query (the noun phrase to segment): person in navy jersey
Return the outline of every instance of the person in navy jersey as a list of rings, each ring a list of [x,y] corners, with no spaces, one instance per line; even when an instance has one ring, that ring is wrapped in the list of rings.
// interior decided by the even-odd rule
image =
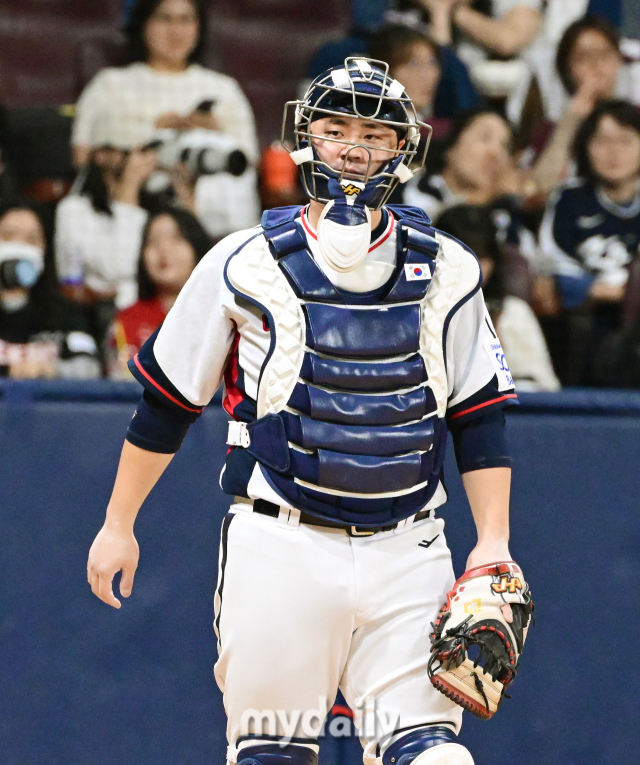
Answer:
[[[540,230],[540,244],[545,255],[550,259],[563,305],[574,317],[569,324],[575,328],[579,323],[582,329],[570,342],[576,351],[584,345],[583,362],[592,354],[594,344],[593,331],[601,339],[620,326],[621,306],[626,291],[630,264],[637,255],[640,242],[640,112],[632,104],[622,101],[608,101],[600,104],[584,122],[576,138],[575,149],[578,178],[560,187],[549,203]]]

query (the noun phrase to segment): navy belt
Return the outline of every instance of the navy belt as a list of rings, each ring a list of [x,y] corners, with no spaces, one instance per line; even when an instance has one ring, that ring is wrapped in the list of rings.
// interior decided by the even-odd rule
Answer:
[[[397,529],[398,523],[381,527],[374,528],[362,526],[355,526],[314,516],[302,511],[300,517],[300,523],[336,529],[345,530],[350,537],[370,536],[378,532],[385,532]],[[253,511],[265,515],[278,519],[280,512],[280,507],[276,504],[263,499],[256,499],[253,503]],[[423,510],[414,515],[414,522],[429,518],[432,510]]]

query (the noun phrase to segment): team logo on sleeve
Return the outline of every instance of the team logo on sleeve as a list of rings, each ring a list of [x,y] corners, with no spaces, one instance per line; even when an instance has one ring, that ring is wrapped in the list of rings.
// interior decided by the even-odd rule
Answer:
[[[404,269],[407,281],[426,280],[431,280],[431,273],[427,265],[405,264]]]

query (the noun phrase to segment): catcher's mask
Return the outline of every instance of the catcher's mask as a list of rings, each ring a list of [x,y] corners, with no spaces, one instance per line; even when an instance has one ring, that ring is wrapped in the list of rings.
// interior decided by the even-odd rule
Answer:
[[[301,170],[303,185],[310,198],[326,204],[345,196],[339,193],[347,188],[346,203],[366,206],[371,210],[377,210],[384,204],[398,183],[405,183],[423,166],[432,130],[430,126],[419,120],[414,105],[399,82],[388,75],[389,66],[385,62],[358,57],[347,57],[342,67],[335,67],[323,73],[312,82],[302,100],[288,102],[285,106],[282,129],[281,142]],[[367,120],[391,128],[397,133],[400,146],[394,149],[374,146],[323,136],[314,136],[311,125],[317,120],[330,116],[337,117],[348,116]],[[365,175],[336,171],[320,159],[313,144],[313,137],[364,149],[369,156]],[[390,159],[378,169],[373,170],[371,151],[387,151]],[[293,129],[293,151],[287,141],[291,110],[294,110]],[[427,138],[418,158],[421,128],[428,130]]]
[[[318,242],[321,254],[332,269],[340,274],[354,271],[367,257],[371,231],[371,210],[377,210],[383,205],[399,182],[406,183],[423,165],[432,129],[418,119],[414,106],[400,83],[389,76],[386,62],[348,56],[342,67],[335,67],[320,75],[310,86],[303,100],[288,102],[285,107],[281,139],[283,146],[289,150],[286,139],[290,110],[294,109],[293,132],[294,148],[290,153],[295,163],[300,166],[304,188],[311,199],[325,204],[318,225]],[[341,137],[337,138],[313,133],[314,122],[329,117],[365,120],[393,130],[398,138],[396,147],[371,146]],[[349,147],[341,171],[335,170],[319,156],[313,139],[337,143]],[[368,159],[363,173],[347,172],[348,156],[356,148],[364,150]],[[415,168],[410,168],[418,153],[421,127],[428,130],[428,138]],[[372,152],[388,154],[388,161],[374,163]]]

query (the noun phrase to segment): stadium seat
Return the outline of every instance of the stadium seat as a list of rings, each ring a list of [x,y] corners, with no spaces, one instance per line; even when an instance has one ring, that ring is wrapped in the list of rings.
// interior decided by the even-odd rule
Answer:
[[[309,27],[293,20],[254,18],[239,24],[237,19],[226,16],[218,16],[216,25],[212,24],[210,31],[212,41],[222,63],[222,70],[237,79],[249,97],[256,114],[256,121],[261,141],[264,145],[279,137],[283,105],[285,101],[295,98],[298,84],[303,77],[311,56],[328,38],[344,31],[334,27],[330,30],[316,27]]]
[[[75,68],[74,64],[75,40],[71,26],[52,17],[44,25],[0,24],[0,102],[8,107],[55,105],[69,103],[75,97]]]
[[[306,26],[318,26],[341,27],[347,21],[351,4],[349,0],[325,0],[321,3],[310,3],[297,0],[217,0],[216,4],[210,3],[211,8],[212,24],[216,14],[232,15],[244,19],[258,18],[274,20],[279,19],[294,21],[303,21]]]
[[[122,10],[122,0],[3,0],[2,5],[3,12],[10,12],[17,16],[52,16],[81,21],[119,21]]]

